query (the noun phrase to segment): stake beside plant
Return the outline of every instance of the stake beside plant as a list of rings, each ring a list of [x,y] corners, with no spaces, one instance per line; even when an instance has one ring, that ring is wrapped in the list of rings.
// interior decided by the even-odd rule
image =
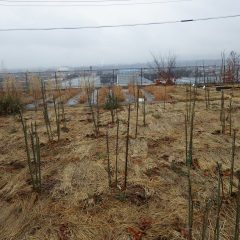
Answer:
[[[34,125],[31,122],[31,126],[30,130],[28,130],[26,122],[23,117],[21,110],[19,113],[24,135],[25,145],[27,156],[28,166],[31,178],[31,182],[34,190],[38,192],[41,192],[42,185],[41,182],[41,161],[40,148],[40,144],[38,134],[37,132],[36,121]],[[28,143],[28,139],[30,136],[30,143]]]
[[[239,235],[240,219],[240,173],[238,170],[237,174],[238,182],[238,189],[236,201],[236,216],[235,225],[234,236],[234,240],[239,240],[239,237],[240,233]]]
[[[36,123],[35,121],[34,127],[32,123],[31,124],[31,129],[29,132],[29,133],[31,140],[31,144],[33,155],[33,173],[35,173],[33,178],[34,182],[33,185],[35,190],[39,192],[41,191],[41,165],[40,148],[39,139],[37,131]]]
[[[99,133],[98,129],[97,120],[95,116],[95,114],[93,108],[91,93],[92,92],[90,84],[90,82],[88,82],[88,86],[86,88],[87,95],[89,107],[90,107],[92,118],[94,125],[95,133],[97,137]]]
[[[225,110],[224,106],[225,106],[224,96],[224,92],[222,89],[221,94],[221,103],[220,118],[222,130],[221,129],[223,135],[225,132]]]
[[[188,94],[188,87],[186,84],[186,90],[185,88],[186,94],[185,98],[186,108],[186,120],[188,123],[189,119],[189,105],[188,101],[189,103]]]
[[[135,134],[135,138],[137,138],[138,130],[138,117],[139,113],[138,115],[139,111],[139,89],[137,86],[137,102],[136,117],[136,123]]]
[[[60,140],[60,122],[61,124],[60,117],[60,107],[59,105],[61,104],[57,103],[56,102],[56,101],[54,97],[53,98],[54,107],[55,117],[57,131],[58,141]]]
[[[201,240],[203,240],[208,239],[205,237],[207,237],[208,221],[209,213],[211,206],[211,200],[208,200],[206,203],[206,204],[203,217],[202,229],[202,233]]]
[[[46,99],[46,90],[44,81],[42,79],[41,84],[41,88],[43,104],[43,114],[46,128],[48,136],[49,141],[51,141],[53,138],[52,134],[51,125],[48,109],[48,107]]]
[[[166,93],[167,83],[165,83],[164,88],[164,110],[166,107]]]
[[[220,238],[220,215],[222,203],[222,197],[221,193],[222,189],[222,175],[221,164],[217,163],[217,171],[218,177],[217,194],[217,210],[216,223],[214,233],[214,240],[219,240]]]
[[[189,97],[188,112],[188,123],[190,120],[191,107],[192,97],[192,86],[193,85],[189,84]]]
[[[57,74],[55,71],[55,81],[56,89],[58,93],[59,98],[60,100],[58,102],[58,106],[62,113],[60,114],[60,110],[59,113],[59,122],[61,122],[62,120],[64,128],[66,129],[67,127],[67,123],[65,114],[64,101],[63,102],[62,97],[61,90],[59,86],[60,85],[58,81]],[[61,119],[60,121],[60,116],[61,114]]]
[[[116,96],[115,96],[113,91],[109,87],[109,90],[106,100],[104,108],[110,111],[111,115],[111,122],[114,123],[115,121],[115,114],[117,111],[118,106],[119,108],[118,101],[118,100]]]
[[[192,191],[192,187],[190,168],[190,163],[188,166],[188,177],[187,175],[188,179],[188,240],[192,240],[192,236],[193,220],[193,202]]]
[[[208,110],[210,105],[210,89],[206,86],[205,85],[204,91],[205,95],[204,93],[205,99],[206,110]]]
[[[188,160],[187,162],[188,156],[188,121],[187,123],[188,119],[187,121],[187,115],[185,115],[185,150],[186,164],[187,166]]]
[[[126,148],[125,163],[125,167],[124,182],[124,189],[126,189],[127,185],[128,168],[128,160],[129,144],[129,140],[130,124],[130,116],[131,110],[131,106],[129,103],[128,110],[128,117],[127,128],[126,143]]]
[[[189,110],[187,114],[189,114],[190,120],[190,122],[187,121],[187,115],[185,118],[185,133],[186,151],[186,164],[188,167],[188,163],[191,167],[192,165],[193,145],[193,131],[194,123],[195,111],[196,93],[195,89],[194,87],[193,94],[193,99],[192,97],[192,93],[190,92],[191,99],[190,100],[189,106]],[[190,128],[189,130],[188,132],[188,128]],[[189,137],[188,135],[189,133]]]
[[[115,152],[116,156],[115,163],[115,182],[117,188],[118,182],[118,162],[119,146],[119,119],[117,119],[117,128],[116,141],[116,145]]]
[[[107,165],[108,179],[109,187],[111,187],[111,171],[110,160],[109,145],[109,141],[108,128],[106,134],[106,139],[107,153]]]
[[[207,89],[207,98],[208,110],[210,106],[210,89]]]
[[[97,115],[97,127],[99,133],[100,118],[99,105],[99,91],[97,88],[96,93],[97,91],[96,96],[96,101]]]
[[[33,179],[33,174],[31,164],[31,160],[30,151],[28,143],[28,139],[27,128],[26,120],[24,119],[21,111],[19,111],[20,118],[22,125],[24,136],[25,143],[25,147],[27,155],[28,166],[31,178],[32,183],[34,182]]]
[[[146,98],[144,95],[144,99],[143,97],[144,100],[143,105],[143,125],[146,126]]]
[[[233,132],[232,142],[231,157],[231,170],[229,182],[229,194],[232,195],[233,182],[234,168],[235,155],[235,151],[236,135],[236,129],[234,129]]]
[[[232,134],[232,98],[230,98],[229,109],[229,123],[230,133],[230,137]]]

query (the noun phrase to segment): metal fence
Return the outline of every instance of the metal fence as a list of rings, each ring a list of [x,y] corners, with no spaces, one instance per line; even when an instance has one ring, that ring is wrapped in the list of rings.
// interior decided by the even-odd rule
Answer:
[[[0,73],[0,88],[3,88],[6,81],[6,79],[13,79],[17,83],[25,90],[29,89],[30,84],[34,81],[40,80],[49,83],[52,87],[67,88],[78,88],[83,86],[87,82],[93,82],[96,87],[107,86],[114,84],[125,86],[131,83],[139,85],[146,85],[153,84],[158,77],[158,73],[157,69],[151,68],[124,68],[120,69],[93,69],[79,70],[65,71],[25,72]],[[185,66],[183,67],[176,67],[171,70],[175,84],[184,84],[188,83],[203,84],[223,83],[231,81],[232,82],[239,82],[239,65],[236,69],[230,79],[225,76],[228,71],[224,70],[224,75],[222,66]]]

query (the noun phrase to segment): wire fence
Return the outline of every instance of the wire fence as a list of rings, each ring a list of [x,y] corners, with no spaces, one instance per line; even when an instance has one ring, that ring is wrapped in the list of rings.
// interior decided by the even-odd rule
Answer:
[[[86,69],[82,70],[60,71],[29,72],[4,72],[0,73],[0,87],[2,90],[7,79],[13,79],[23,90],[27,91],[32,83],[39,80],[43,81],[53,88],[59,88],[63,89],[70,88],[81,88],[88,82],[94,83],[95,87],[109,86],[114,84],[119,85],[124,87],[131,83],[141,86],[155,84],[165,84],[166,80],[156,68],[122,68],[120,69]],[[224,67],[218,66],[188,66],[171,68],[171,70],[163,69],[163,72],[172,71],[168,74],[167,78],[171,80],[172,84],[202,84],[206,85],[211,84],[239,83],[240,79],[239,75],[240,67],[238,64],[234,70],[229,71],[225,65]]]

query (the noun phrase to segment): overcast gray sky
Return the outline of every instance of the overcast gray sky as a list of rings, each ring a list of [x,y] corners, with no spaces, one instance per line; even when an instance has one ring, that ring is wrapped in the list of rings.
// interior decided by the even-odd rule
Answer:
[[[210,59],[219,58],[221,51],[240,50],[240,18],[234,18],[212,21],[205,21],[201,22],[137,27],[105,29],[56,31],[46,32],[0,32],[0,60],[4,61],[5,68],[25,68],[59,66],[83,66],[107,64],[124,64],[151,61],[151,52],[157,54],[165,54],[170,51],[175,52],[179,60],[184,59]],[[186,2],[161,4],[126,6],[90,7],[12,7],[0,6],[0,28],[44,27],[99,25],[149,22],[175,20],[224,15],[240,14],[240,0],[194,0]],[[147,2],[147,0],[137,0],[134,2]]]

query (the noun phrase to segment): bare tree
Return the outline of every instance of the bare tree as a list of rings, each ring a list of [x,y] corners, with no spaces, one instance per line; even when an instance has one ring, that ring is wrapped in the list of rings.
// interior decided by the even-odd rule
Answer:
[[[176,55],[171,53],[167,54],[169,55],[163,56],[161,55],[157,56],[153,54],[152,54],[154,66],[154,69],[156,69],[156,71],[158,78],[161,78],[165,80],[168,84],[172,82],[172,80],[174,77],[174,71],[173,71],[176,66]]]
[[[239,69],[240,59],[240,54],[236,53],[238,52],[232,51],[231,51],[227,59],[227,70],[228,68],[229,81],[236,82],[234,81],[238,80],[237,78]]]

